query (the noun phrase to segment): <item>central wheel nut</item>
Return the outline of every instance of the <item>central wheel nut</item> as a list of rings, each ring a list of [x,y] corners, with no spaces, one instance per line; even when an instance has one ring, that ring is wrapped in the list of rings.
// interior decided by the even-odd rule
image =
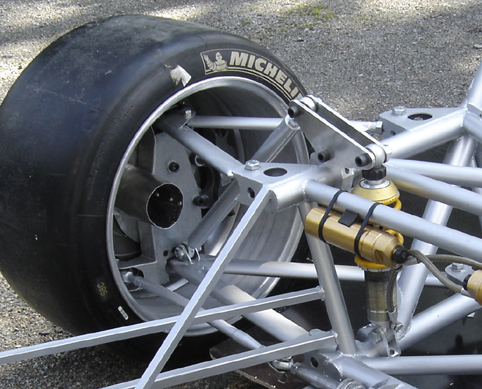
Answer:
[[[115,206],[121,212],[142,221],[147,222],[161,228],[166,229],[172,227],[178,220],[181,214],[183,206],[183,196],[181,190],[175,185],[171,183],[163,183],[150,173],[138,168],[130,167],[124,171],[119,188]]]

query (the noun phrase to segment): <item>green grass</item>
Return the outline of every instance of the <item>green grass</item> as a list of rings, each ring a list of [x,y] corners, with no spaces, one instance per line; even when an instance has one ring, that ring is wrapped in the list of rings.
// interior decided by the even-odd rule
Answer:
[[[337,17],[336,13],[329,10],[327,5],[315,5],[315,6],[308,4],[300,4],[295,7],[287,11],[286,15],[290,16],[294,14],[303,14],[310,17],[320,20],[328,20]]]

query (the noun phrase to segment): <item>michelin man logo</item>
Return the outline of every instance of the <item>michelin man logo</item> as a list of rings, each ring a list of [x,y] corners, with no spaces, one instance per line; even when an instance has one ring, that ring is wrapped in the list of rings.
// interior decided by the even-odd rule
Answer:
[[[218,72],[227,70],[228,68],[227,62],[224,60],[220,52],[219,51],[215,53],[215,58],[214,62],[210,60],[209,55],[205,54],[203,57],[206,66],[210,71],[214,72]]]
[[[203,62],[206,75],[223,72],[233,71],[252,74],[267,81],[279,90],[288,99],[293,99],[302,97],[300,90],[295,81],[274,63],[270,60],[257,54],[245,51],[226,49],[217,49],[200,53]]]

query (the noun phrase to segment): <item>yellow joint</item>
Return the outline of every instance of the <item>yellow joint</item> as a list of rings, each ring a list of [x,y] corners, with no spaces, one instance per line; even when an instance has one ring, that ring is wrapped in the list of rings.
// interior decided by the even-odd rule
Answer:
[[[388,232],[372,226],[368,225],[364,229],[359,240],[358,250],[363,259],[383,266],[392,267],[396,265],[393,256],[395,252],[401,245],[397,237]],[[328,243],[355,254],[354,245],[356,237],[361,227],[361,223],[356,222],[349,226],[339,223],[341,215],[336,212],[331,211],[324,224],[321,233],[324,240]],[[307,233],[315,237],[319,237],[319,227],[322,219],[327,209],[320,206],[312,209],[308,214],[305,221],[305,228]]]
[[[382,264],[378,264],[364,259],[359,257],[360,256],[355,256],[355,263],[361,268],[365,270],[372,271],[382,271],[386,269],[389,269],[389,267]]]
[[[471,297],[475,299],[478,303],[482,305],[482,270],[476,270],[470,277],[467,282],[467,290]]]
[[[399,200],[399,193],[398,189],[392,181],[385,179],[387,185],[382,187],[375,187],[371,188],[362,186],[363,181],[356,186],[354,188],[351,193],[359,196],[385,205],[392,206],[396,209],[401,209],[401,203]]]

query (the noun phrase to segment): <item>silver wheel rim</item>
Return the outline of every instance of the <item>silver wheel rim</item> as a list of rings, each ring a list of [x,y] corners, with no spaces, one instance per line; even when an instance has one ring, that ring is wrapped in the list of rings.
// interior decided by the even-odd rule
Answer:
[[[193,205],[192,199],[204,190],[195,177],[200,175],[192,153],[188,153],[184,147],[165,134],[154,134],[152,129],[155,121],[173,107],[185,102],[192,104],[197,114],[203,115],[201,104],[209,99],[212,103],[208,107],[209,115],[283,117],[286,111],[286,103],[270,89],[254,81],[237,77],[220,77],[208,79],[185,88],[172,96],[158,107],[141,126],[127,148],[119,165],[113,184],[108,206],[107,221],[107,239],[108,259],[117,286],[123,298],[136,315],[143,320],[161,319],[179,314],[183,309],[164,299],[128,286],[121,277],[126,268],[125,263],[132,264],[137,260],[141,265],[128,267],[138,271],[140,275],[149,274],[149,279],[172,289],[187,298],[193,293],[195,287],[163,271],[165,262],[173,256],[172,249],[182,243],[182,236],[188,235],[192,227],[203,217],[203,210],[197,205]],[[240,259],[279,261],[289,261],[294,254],[302,231],[302,224],[295,207],[279,213],[268,215],[260,220],[248,236],[238,255]],[[130,205],[119,207],[120,203],[128,203],[125,192],[134,193],[124,182],[134,182],[143,181],[143,187],[152,189],[150,195],[135,193],[136,202],[142,202],[156,193],[162,197],[165,192],[183,204],[179,208],[169,212],[171,216],[155,223],[140,219]],[[261,143],[267,132],[256,134],[254,143],[252,132],[247,136],[231,130],[230,135],[220,136],[214,140],[223,149],[227,148],[240,160],[247,158]],[[267,295],[276,283],[277,279],[226,275],[222,277],[257,298]],[[225,239],[235,221],[231,220],[219,228],[205,245],[202,254],[214,255]],[[307,159],[304,143],[297,139],[279,155],[282,161],[304,163]],[[125,235],[134,242],[138,241],[141,255],[127,260],[120,260],[118,235]],[[152,164],[151,173],[159,182],[150,184],[148,179],[135,174],[136,180],[125,179],[150,159]],[[201,335],[214,331],[208,324],[191,327],[187,335]],[[205,308],[215,307],[219,303],[211,297],[206,303]],[[220,178],[219,191],[227,186]],[[243,212],[238,206],[236,217]],[[157,265],[150,264],[154,255]],[[146,249],[147,246],[156,246],[156,249]],[[130,212],[123,212],[127,206]],[[230,139],[222,140],[223,136]],[[169,171],[170,167],[176,171]]]

